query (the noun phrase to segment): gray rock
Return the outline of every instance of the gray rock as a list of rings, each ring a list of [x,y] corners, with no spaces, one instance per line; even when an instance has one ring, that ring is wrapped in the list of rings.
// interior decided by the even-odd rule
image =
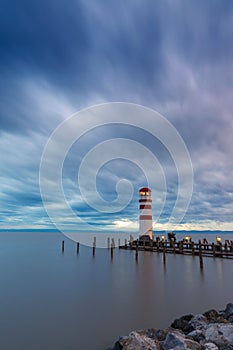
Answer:
[[[198,330],[206,329],[208,322],[206,317],[200,314],[195,315],[191,320],[190,323],[193,327],[193,329]]]
[[[233,350],[233,325],[231,324],[219,324],[213,323],[215,324],[209,324],[206,329],[204,333],[206,341],[208,342],[212,342],[218,346],[220,350]]]
[[[122,350],[143,350],[141,349],[150,350],[159,350],[161,349],[158,341],[155,339],[150,338],[147,336],[145,331],[134,331],[129,334],[129,336],[125,337],[122,338],[118,341],[120,346],[122,346]]]
[[[185,349],[194,350],[201,350],[201,345],[191,339],[187,338],[184,334],[179,331],[173,331],[170,333],[168,333],[166,338],[162,345],[163,350],[187,350]]]
[[[167,335],[170,330],[169,327],[168,329],[160,330],[162,329],[157,330],[153,329],[148,329],[147,332],[147,336],[154,339],[158,339],[160,341],[164,341]]]
[[[204,344],[203,349],[204,350],[218,350],[219,348],[213,343],[209,343],[211,342]]]
[[[195,341],[201,344],[203,344],[205,340],[205,337],[202,330],[198,329],[196,330],[195,330],[189,333],[188,336],[194,340]]]
[[[225,314],[227,319],[229,319],[229,317],[233,316],[233,303],[228,303],[225,310]]]

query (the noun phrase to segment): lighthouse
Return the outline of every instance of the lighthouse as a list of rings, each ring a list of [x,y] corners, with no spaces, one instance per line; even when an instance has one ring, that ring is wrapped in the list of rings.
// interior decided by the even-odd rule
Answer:
[[[148,187],[144,187],[139,190],[140,199],[139,197],[139,201],[140,212],[139,219],[139,238],[142,239],[153,239],[152,226],[152,200],[151,191]]]

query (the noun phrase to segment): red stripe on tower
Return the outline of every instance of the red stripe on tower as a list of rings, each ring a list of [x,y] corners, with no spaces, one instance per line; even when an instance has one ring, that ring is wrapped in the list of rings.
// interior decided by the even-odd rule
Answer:
[[[139,201],[140,205],[139,228],[139,235],[140,237],[145,236],[151,239],[153,239],[152,226],[152,202],[151,191],[148,187],[144,187],[139,190],[140,199],[139,197]]]

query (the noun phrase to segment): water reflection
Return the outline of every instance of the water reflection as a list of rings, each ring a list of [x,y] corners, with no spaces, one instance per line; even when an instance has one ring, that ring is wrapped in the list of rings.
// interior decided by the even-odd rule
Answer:
[[[61,242],[63,238],[57,234],[10,234],[0,235],[1,243],[0,266],[1,287],[0,291],[1,309],[0,320],[2,325],[0,331],[2,349],[9,350],[16,348],[27,350],[64,350],[68,343],[71,350],[79,348],[83,350],[102,350],[113,344],[120,334],[127,334],[130,330],[153,327],[158,328],[167,326],[178,316],[187,313],[199,313],[211,308],[222,309],[228,301],[232,301],[233,282],[231,277],[233,260],[204,258],[204,271],[200,270],[199,257],[166,254],[166,264],[163,263],[163,254],[139,251],[137,262],[134,251],[127,251],[115,249],[112,258],[110,249],[96,249],[95,259],[92,255],[92,248],[81,246],[78,255],[73,241],[65,241],[65,252],[61,254]]]

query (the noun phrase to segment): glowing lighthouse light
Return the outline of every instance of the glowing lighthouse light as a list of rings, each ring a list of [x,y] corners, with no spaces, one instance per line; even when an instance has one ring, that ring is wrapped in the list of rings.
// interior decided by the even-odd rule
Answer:
[[[142,238],[153,239],[152,226],[152,203],[151,190],[148,188],[144,187],[139,190],[140,197],[139,201],[140,205],[139,228],[139,234],[140,238]]]

